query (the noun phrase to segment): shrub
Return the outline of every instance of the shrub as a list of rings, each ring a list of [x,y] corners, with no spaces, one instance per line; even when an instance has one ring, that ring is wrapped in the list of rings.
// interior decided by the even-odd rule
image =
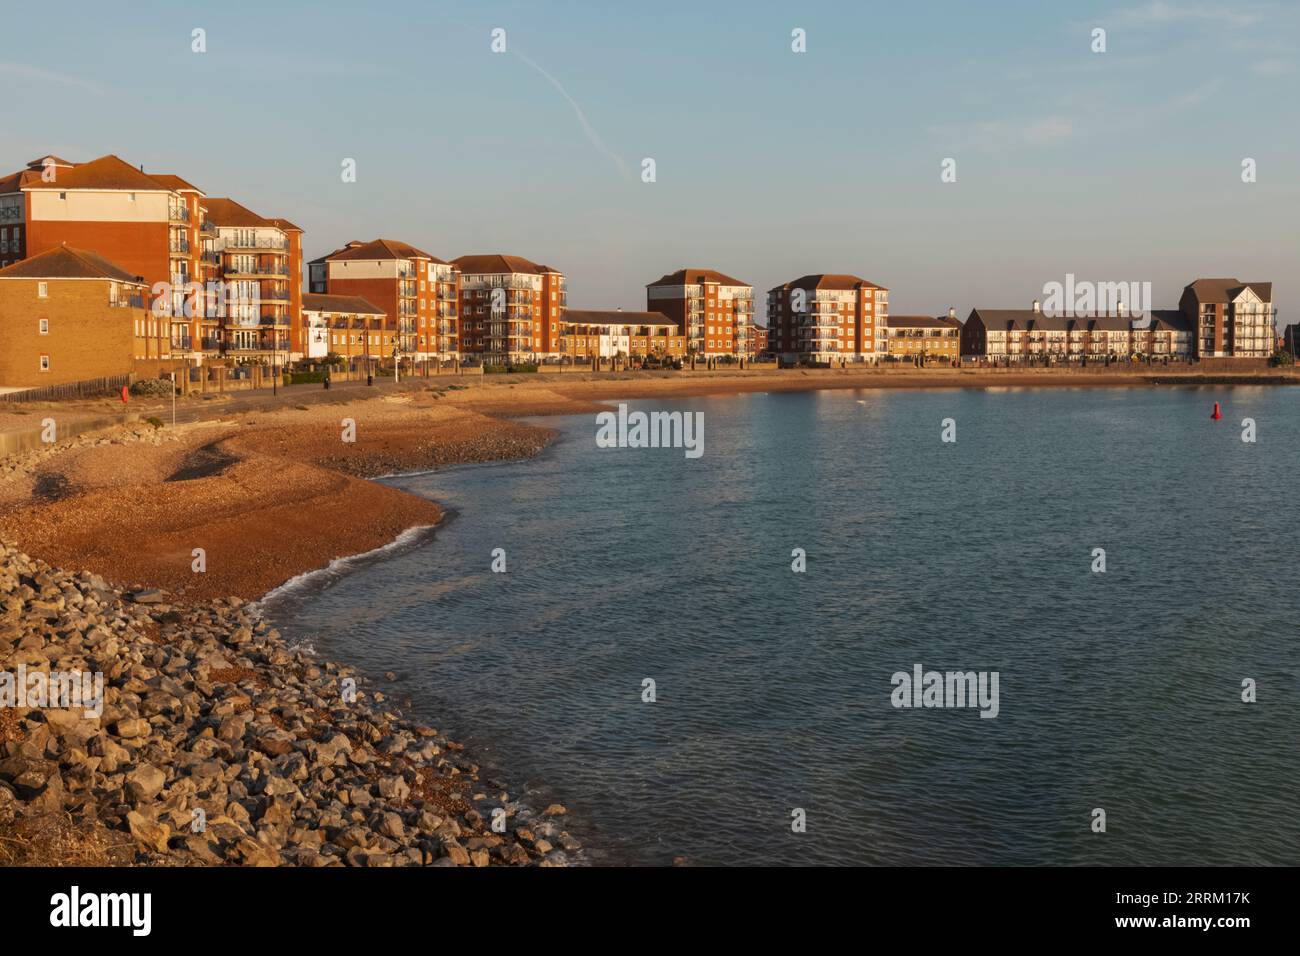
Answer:
[[[1289,350],[1283,349],[1277,349],[1272,358],[1272,364],[1275,366],[1291,366],[1295,364],[1295,357]]]
[[[131,394],[138,396],[159,397],[171,397],[173,387],[170,379],[142,379],[132,384],[129,390]]]
[[[156,429],[161,429],[164,425],[162,419],[156,416],[150,416],[144,419],[144,421]]]

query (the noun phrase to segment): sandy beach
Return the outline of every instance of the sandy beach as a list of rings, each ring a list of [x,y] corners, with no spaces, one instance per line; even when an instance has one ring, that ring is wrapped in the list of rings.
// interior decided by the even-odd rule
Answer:
[[[182,407],[208,416],[208,420],[157,429],[146,424],[100,432],[8,459],[0,473],[0,536],[54,566],[87,570],[120,587],[161,587],[188,601],[235,595],[251,601],[298,574],[389,543],[408,527],[436,524],[443,514],[437,504],[365,479],[462,463],[527,458],[550,442],[550,432],[513,420],[525,416],[595,412],[611,401],[747,392],[845,388],[904,388],[1159,387],[1152,374],[1184,384],[1220,384],[1226,376],[1115,371],[892,369],[868,371],[814,370],[697,373],[641,372],[595,376],[585,374],[415,378],[380,395],[354,388],[327,402],[319,391],[291,391],[275,410],[243,411],[191,400]],[[8,410],[5,424],[42,418],[103,415],[115,409],[113,401],[62,408]],[[1240,375],[1242,382],[1300,382],[1293,373]],[[137,407],[140,415],[166,418],[168,405]],[[207,570],[193,571],[194,550],[203,549]],[[355,421],[355,442],[344,442],[344,419]],[[295,394],[312,397],[310,405],[293,404]]]

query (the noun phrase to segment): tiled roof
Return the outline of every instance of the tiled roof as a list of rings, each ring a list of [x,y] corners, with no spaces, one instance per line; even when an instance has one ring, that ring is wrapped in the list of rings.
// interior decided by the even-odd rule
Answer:
[[[327,258],[334,261],[353,260],[406,260],[416,258],[426,259],[438,264],[446,264],[444,261],[404,242],[380,238],[366,242],[351,241],[342,249],[330,254]]]
[[[221,197],[205,199],[203,204],[207,211],[207,219],[219,227],[276,227],[276,223],[253,212],[232,199]]]
[[[524,257],[502,254],[478,254],[461,256],[451,261],[465,275],[537,274],[546,270]]]
[[[687,267],[665,275],[646,286],[677,285],[693,285],[707,283],[715,283],[722,286],[750,287],[750,284],[736,279],[712,269]]]
[[[843,290],[855,290],[861,288],[874,290],[878,289],[885,290],[883,287],[855,275],[847,274],[809,274],[776,287],[773,291],[799,288],[811,291],[821,289],[838,291]]]
[[[152,178],[162,185],[170,189],[177,191],[190,191],[202,193],[202,190],[180,177],[172,174],[150,174]]]
[[[1186,287],[1192,292],[1200,303],[1219,303],[1231,301],[1237,297],[1244,288],[1250,288],[1262,301],[1271,302],[1271,282],[1243,282],[1234,278],[1196,279]]]
[[[124,190],[146,192],[159,192],[170,188],[115,155],[110,154],[88,162],[75,165],[68,169],[58,168],[53,182],[43,181],[39,170],[32,171],[22,188],[54,190],[81,189],[98,190]]]
[[[960,328],[961,323],[957,319],[946,316],[934,317],[926,315],[891,315],[886,316],[885,323],[888,328]]]
[[[587,310],[566,309],[563,320],[568,323],[597,325],[614,324],[637,325],[677,325],[663,313],[656,311]]]
[[[132,283],[142,283],[141,277],[131,274],[116,264],[93,251],[70,247],[65,244],[20,261],[0,270],[0,279],[89,279],[100,278]]]
[[[302,309],[309,311],[332,312],[353,314],[386,315],[384,310],[374,305],[363,297],[343,295],[304,293],[302,297]]]

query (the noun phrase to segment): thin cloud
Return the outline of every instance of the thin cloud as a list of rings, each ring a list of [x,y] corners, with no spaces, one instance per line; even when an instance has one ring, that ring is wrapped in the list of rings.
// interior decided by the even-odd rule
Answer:
[[[1066,140],[1074,135],[1074,124],[1068,117],[1057,115],[1023,120],[995,120],[931,126],[927,131],[933,136],[943,140],[954,148],[989,148],[1008,145],[1026,145],[1049,146]]]
[[[623,158],[609,148],[591,124],[580,106],[557,79],[529,57],[512,49],[510,52],[531,67],[550,83],[561,94],[574,110],[585,136],[598,151],[613,161],[621,176],[628,181],[636,180]]]
[[[1252,72],[1261,76],[1269,76],[1289,74],[1294,71],[1294,64],[1286,60],[1280,59],[1267,59],[1252,65]]]
[[[51,83],[67,87],[80,89],[97,94],[101,94],[105,91],[99,86],[76,77],[42,68],[14,62],[0,61],[0,73],[4,73],[35,81],[39,83]]]
[[[1205,83],[1173,99],[1173,105],[1177,107],[1188,107],[1197,106],[1205,102],[1213,96],[1222,85],[1222,78],[1213,78]]]
[[[1210,21],[1233,26],[1246,26],[1259,22],[1263,17],[1258,13],[1240,11],[1224,5],[1190,5],[1171,2],[1167,0],[1153,0],[1145,5],[1126,10],[1121,13],[1121,20],[1130,23],[1166,23],[1182,20]]]

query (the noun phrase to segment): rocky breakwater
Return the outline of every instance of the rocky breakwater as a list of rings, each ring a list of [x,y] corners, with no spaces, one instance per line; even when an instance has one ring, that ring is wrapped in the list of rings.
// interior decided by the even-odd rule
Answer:
[[[92,574],[59,571],[0,544],[0,864],[59,864],[405,866],[565,865],[579,845],[561,826],[564,809],[556,804],[535,815],[481,773],[456,742],[386,710],[382,693],[345,666],[318,660],[308,649],[292,647],[247,604],[235,598],[191,606],[170,603],[162,591],[117,591]],[[42,687],[67,689],[77,674],[88,694],[71,707],[53,706],[69,699],[39,699]],[[102,675],[102,696],[95,702],[90,675]]]

